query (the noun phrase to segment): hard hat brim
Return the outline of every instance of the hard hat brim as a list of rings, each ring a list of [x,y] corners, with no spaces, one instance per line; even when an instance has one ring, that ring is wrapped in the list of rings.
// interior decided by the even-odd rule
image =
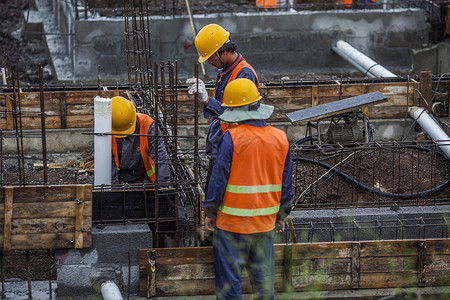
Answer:
[[[136,128],[136,121],[137,115],[134,119],[133,123],[131,125],[128,129],[120,131],[114,130],[111,131],[112,134],[117,138],[121,138],[125,137],[130,134],[133,134]]]
[[[272,115],[274,108],[273,106],[262,104],[260,106],[257,110],[250,111],[246,110],[241,110],[237,107],[227,108],[222,114],[218,116],[219,119],[225,122],[231,123],[243,121],[248,120],[256,120],[260,119],[264,120],[269,118]]]

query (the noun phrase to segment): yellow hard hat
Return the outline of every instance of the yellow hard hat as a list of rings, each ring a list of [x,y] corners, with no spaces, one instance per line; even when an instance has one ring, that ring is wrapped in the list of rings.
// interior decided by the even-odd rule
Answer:
[[[258,89],[254,82],[249,79],[245,78],[238,78],[233,80],[226,85],[223,96],[223,102],[222,106],[229,107],[237,107],[247,105],[259,101],[262,97],[259,93]]]
[[[130,101],[123,97],[119,96],[116,96],[111,99],[112,101],[112,134],[119,138],[124,137],[128,134],[134,133],[136,125],[136,110],[134,104]]]
[[[211,56],[225,44],[229,37],[230,33],[228,32],[222,27],[216,24],[209,24],[204,27],[200,30],[196,36],[195,40],[195,44],[196,48],[200,55],[198,60],[201,64],[210,58]]]

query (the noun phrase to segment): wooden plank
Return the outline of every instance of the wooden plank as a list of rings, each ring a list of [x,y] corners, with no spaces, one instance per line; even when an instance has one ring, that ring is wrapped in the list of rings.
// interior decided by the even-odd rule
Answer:
[[[422,241],[410,240],[346,242],[296,244],[288,245],[281,244],[274,245],[275,257],[275,279],[274,286],[277,291],[286,291],[287,288],[294,291],[369,288],[385,288],[422,286],[445,285],[450,285],[450,278],[448,274],[450,267],[449,252],[450,239],[438,239]],[[154,283],[156,296],[198,295],[214,293],[214,267],[211,247],[152,249],[155,253],[156,279]],[[418,282],[418,261],[417,256],[421,244],[426,246],[426,256],[424,260],[422,283]],[[243,288],[244,292],[252,290],[246,274],[243,273]],[[145,278],[140,277],[141,287],[145,285]],[[140,270],[142,271],[142,260],[140,260]]]
[[[12,187],[8,187],[4,189],[5,201],[4,214],[3,239],[3,251],[7,251],[11,250],[11,231],[12,219],[13,211],[12,213],[13,207],[13,189]]]
[[[44,218],[22,219],[13,219],[11,225],[11,235],[25,234],[54,233],[71,233],[75,231],[74,218]],[[85,221],[82,228],[85,232],[91,230],[92,218],[90,217],[84,217]],[[0,223],[2,228],[4,227],[4,223]],[[3,230],[0,234],[3,234]]]
[[[28,203],[51,202],[55,202],[71,200],[75,200],[78,185],[54,185],[50,186],[36,186],[14,187],[14,203]],[[86,188],[84,198],[86,200],[92,200],[92,188]],[[0,203],[4,203],[4,198],[1,192],[0,195]]]
[[[320,243],[298,244],[294,244],[292,252],[293,259],[313,259],[328,258],[332,259],[341,258],[351,258],[351,242],[336,242],[334,243]]]
[[[360,288],[390,288],[411,287],[416,286],[417,278],[417,271],[414,270],[410,271],[383,272],[361,273],[360,280]]]
[[[86,187],[85,185],[81,185],[76,187],[76,196],[75,205],[76,203],[75,212],[75,247],[76,249],[83,248],[83,236],[82,232],[83,228],[83,216],[85,204],[85,191]]]
[[[73,232],[69,233],[55,233],[37,234],[15,235],[11,236],[11,250],[28,250],[47,249],[70,248],[74,248],[74,239],[75,237]],[[83,232],[84,247],[88,248],[92,246],[92,235],[87,232]]]

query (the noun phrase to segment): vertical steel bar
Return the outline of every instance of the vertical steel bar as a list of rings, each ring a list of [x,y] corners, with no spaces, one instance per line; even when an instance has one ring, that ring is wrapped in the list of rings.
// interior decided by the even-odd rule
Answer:
[[[2,300],[6,299],[5,281],[5,269],[4,262],[5,264],[4,256],[4,252],[2,251],[0,251],[1,267],[1,276],[2,294]]]
[[[20,148],[19,131],[18,120],[17,113],[18,115],[17,109],[16,88],[16,72],[12,71],[12,83],[13,105],[12,110],[13,126],[15,131],[16,145],[18,163],[19,183],[20,185],[24,184],[22,169],[21,165],[20,152],[21,154]]]
[[[153,66],[152,61],[151,41],[150,21],[150,16],[149,9],[148,0],[146,0],[147,21],[147,43],[146,47],[148,59],[148,67],[150,71],[149,78],[148,77],[149,86],[152,86],[153,80],[152,76],[153,72],[152,67]]]
[[[138,81],[138,62],[137,51],[138,47],[137,42],[137,35],[136,18],[136,14],[135,1],[133,0],[132,14],[132,18],[133,46],[134,69],[135,76],[134,81],[136,84]]]
[[[44,184],[45,186],[48,182],[47,171],[47,160],[46,129],[45,118],[44,87],[44,83],[43,70],[42,65],[39,69],[40,94],[40,103],[41,125],[42,147],[43,163],[43,167]]]
[[[130,12],[129,9],[129,4],[128,6],[129,1],[124,1],[124,7],[125,23],[124,21],[125,29],[125,35],[126,47],[127,67],[127,71],[128,79],[129,89],[131,89],[131,59],[130,50],[131,52],[130,46],[129,17]]]
[[[52,270],[53,258],[52,253],[50,249],[47,250],[48,266],[49,284],[49,298],[51,299],[53,298],[52,291]]]
[[[21,161],[21,171],[23,182],[25,185],[26,183],[26,179],[24,151],[23,134],[22,117],[21,96],[21,90],[19,76],[18,72],[16,70],[17,86],[17,100],[18,110],[17,112],[19,132],[19,139],[20,145],[19,154],[19,158]]]
[[[154,138],[155,144],[156,146],[159,138],[158,131],[159,126],[158,115],[158,106],[159,88],[158,90],[159,83],[158,66],[155,62],[154,69],[154,98],[154,108],[155,122],[154,120],[155,128],[155,136]],[[159,208],[158,193],[158,189],[157,185],[158,181],[158,151],[155,151],[156,156],[155,159],[155,189],[154,193],[155,197],[155,243],[154,241],[155,247],[159,247],[159,216],[158,212]]]
[[[179,206],[179,188],[178,173],[179,169],[178,160],[178,136],[177,126],[178,128],[177,119],[177,104],[178,106],[177,87],[176,85],[177,81],[174,77],[174,65],[170,63],[169,68],[169,76],[170,98],[170,104],[172,108],[172,118],[171,131],[172,129],[171,146],[172,150],[171,156],[173,160],[174,168],[174,178],[172,178],[172,183],[174,180],[175,192],[174,196],[175,212],[175,241],[175,245],[179,246],[179,216],[178,212]]]
[[[200,202],[199,181],[199,147],[198,143],[199,129],[199,121],[198,106],[199,104],[198,93],[195,93],[194,102],[194,137],[195,135],[194,142],[194,178],[195,196],[194,219],[194,233],[196,233],[198,224],[200,224],[199,216]],[[198,68],[199,66],[197,62],[195,62],[195,76],[197,84],[197,92],[198,90]],[[197,234],[194,234],[194,240],[195,246],[199,245],[198,244],[198,238]]]
[[[31,270],[30,255],[30,251],[28,250],[26,250],[26,257],[27,273],[28,291],[29,299],[32,299],[32,294],[31,277]]]

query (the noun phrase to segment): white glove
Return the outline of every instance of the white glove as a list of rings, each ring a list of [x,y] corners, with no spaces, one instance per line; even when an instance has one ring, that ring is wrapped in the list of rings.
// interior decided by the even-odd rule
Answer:
[[[186,80],[186,83],[191,84],[188,89],[188,93],[191,94],[198,93],[199,95],[199,100],[203,102],[206,102],[209,98],[204,82],[200,79],[198,79],[198,92],[197,89],[197,85],[196,78],[190,78]]]

